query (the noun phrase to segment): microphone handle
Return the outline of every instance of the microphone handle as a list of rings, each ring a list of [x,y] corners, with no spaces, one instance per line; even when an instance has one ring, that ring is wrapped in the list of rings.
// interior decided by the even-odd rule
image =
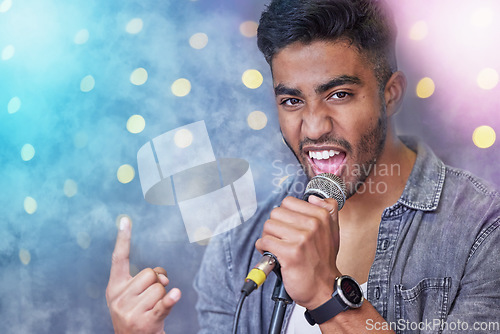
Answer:
[[[269,329],[269,334],[280,334],[281,332],[282,326],[287,305],[293,302],[292,300],[286,291],[280,275],[277,275],[275,286],[273,292],[272,298],[275,302],[275,303]]]

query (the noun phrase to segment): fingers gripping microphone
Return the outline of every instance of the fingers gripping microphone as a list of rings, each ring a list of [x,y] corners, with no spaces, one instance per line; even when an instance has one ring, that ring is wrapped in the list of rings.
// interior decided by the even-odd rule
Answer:
[[[275,302],[274,308],[269,329],[269,334],[274,334],[281,333],[281,329],[285,312],[286,305],[292,302],[292,300],[287,293],[282,282],[280,267],[277,259],[271,252],[265,252],[259,262],[249,273],[241,290],[241,294],[235,314],[233,325],[233,334],[237,333],[239,317],[245,298],[253,291],[263,284],[270,272],[274,270],[277,276],[272,298]],[[345,185],[341,179],[335,175],[330,173],[324,173],[313,177],[307,185],[303,198],[306,202],[310,196],[314,195],[323,199],[330,198],[334,198],[338,203],[338,211],[342,208],[346,199],[346,189]]]
[[[324,199],[329,198],[333,198],[337,201],[338,205],[338,210],[342,209],[346,200],[346,187],[344,183],[341,178],[333,174],[329,173],[322,173],[312,178],[307,185],[303,198],[304,201],[307,201],[310,195],[314,195],[320,198]]]
[[[338,211],[343,207],[346,199],[346,187],[342,179],[335,175],[330,173],[322,173],[312,178],[307,185],[303,198],[303,200],[307,201],[310,195],[314,195],[322,199],[333,198],[338,202]],[[261,286],[266,279],[269,273],[279,264],[276,257],[269,252],[265,252],[262,258],[259,262],[249,273],[245,280],[245,283],[242,289],[242,292],[248,295],[254,290]]]

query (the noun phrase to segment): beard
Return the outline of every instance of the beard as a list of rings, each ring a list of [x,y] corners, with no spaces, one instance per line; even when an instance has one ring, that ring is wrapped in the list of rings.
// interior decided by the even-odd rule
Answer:
[[[300,141],[298,152],[295,151],[283,137],[286,144],[291,150],[302,167],[309,180],[315,175],[310,166],[307,158],[307,154],[303,151],[303,146],[312,144],[321,145],[334,145],[343,148],[348,158],[345,163],[341,168],[341,172],[339,176],[343,179],[347,189],[346,198],[353,196],[359,188],[363,185],[373,169],[377,160],[383,152],[385,144],[387,132],[387,124],[386,107],[384,103],[381,106],[377,122],[369,128],[361,135],[359,143],[355,145],[343,138],[339,138],[329,135],[323,136],[317,140],[306,138]]]

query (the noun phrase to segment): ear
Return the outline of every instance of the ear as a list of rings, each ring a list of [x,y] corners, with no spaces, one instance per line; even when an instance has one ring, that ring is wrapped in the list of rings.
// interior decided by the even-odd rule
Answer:
[[[397,112],[401,106],[406,90],[407,82],[405,75],[400,71],[396,71],[398,72],[393,73],[391,77],[388,81],[385,87],[384,94],[386,104],[387,116],[392,116],[397,113]]]

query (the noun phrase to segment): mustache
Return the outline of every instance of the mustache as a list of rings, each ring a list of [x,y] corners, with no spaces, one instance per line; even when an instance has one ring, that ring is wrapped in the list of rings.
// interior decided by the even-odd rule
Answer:
[[[345,152],[351,154],[352,152],[352,145],[346,140],[342,138],[335,138],[330,136],[326,136],[318,139],[319,140],[314,140],[307,137],[300,141],[299,146],[299,151],[301,152],[303,151],[303,147],[307,145],[332,145],[336,146],[341,147],[343,148]]]

